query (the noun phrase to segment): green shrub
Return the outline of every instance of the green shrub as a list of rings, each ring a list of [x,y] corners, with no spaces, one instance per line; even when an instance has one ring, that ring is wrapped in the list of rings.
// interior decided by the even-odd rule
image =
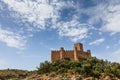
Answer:
[[[98,78],[103,73],[107,75],[113,75],[119,77],[120,75],[120,64],[118,63],[112,63],[106,60],[105,61],[103,60],[98,59],[95,57],[91,57],[91,58],[86,59],[88,60],[82,60],[78,62],[76,62],[65,60],[58,60],[52,63],[51,63],[47,61],[44,61],[46,62],[39,64],[41,65],[37,68],[37,72],[40,74],[49,73],[53,72],[59,74],[63,74],[69,72],[73,74],[77,74],[75,73],[79,74],[83,76],[92,76],[96,78]]]

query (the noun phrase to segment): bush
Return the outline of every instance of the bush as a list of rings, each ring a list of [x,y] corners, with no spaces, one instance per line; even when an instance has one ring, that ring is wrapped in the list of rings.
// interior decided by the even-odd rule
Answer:
[[[39,64],[41,65],[37,68],[37,72],[40,74],[49,73],[53,72],[59,74],[63,74],[69,72],[74,74],[78,73],[76,74],[81,74],[83,76],[92,76],[96,78],[98,78],[103,73],[107,75],[113,75],[119,77],[120,75],[120,64],[118,63],[112,63],[106,60],[106,61],[101,60],[96,58],[97,57],[92,57],[90,58],[86,59],[88,60],[81,60],[80,62],[76,62],[65,60],[58,60],[52,63],[51,63],[47,61],[44,61],[46,62]]]

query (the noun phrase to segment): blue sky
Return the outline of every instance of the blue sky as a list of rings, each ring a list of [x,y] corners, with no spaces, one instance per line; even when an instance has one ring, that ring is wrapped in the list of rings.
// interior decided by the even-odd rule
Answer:
[[[50,61],[50,51],[56,49],[54,50],[59,50],[60,47],[63,47],[68,50],[73,49],[73,44],[79,42],[83,43],[84,45],[84,50],[90,49],[92,53],[92,56],[95,56],[102,59],[108,59],[109,61],[113,61],[120,62],[120,8],[120,0],[0,0],[0,69],[12,68],[19,69],[33,70],[37,68],[41,62],[48,60]]]

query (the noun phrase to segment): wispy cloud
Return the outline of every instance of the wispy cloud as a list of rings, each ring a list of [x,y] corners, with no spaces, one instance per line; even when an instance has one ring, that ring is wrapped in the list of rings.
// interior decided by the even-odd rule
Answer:
[[[58,24],[59,26],[59,34],[60,36],[64,36],[68,37],[74,42],[78,41],[76,40],[81,40],[87,38],[89,29],[90,29],[88,25],[82,24],[76,20],[74,19],[69,22],[63,22]]]
[[[120,24],[120,20],[119,22],[120,16],[120,5],[114,5],[116,6],[113,5],[111,6],[108,7],[109,12],[108,10],[109,14],[105,17],[107,18],[105,18],[106,22],[105,26],[103,26],[103,29],[106,29],[104,30],[112,33],[110,34],[114,34],[120,32],[120,26],[119,28]]]
[[[45,29],[45,28],[48,24],[52,24],[53,25],[49,28],[54,28],[58,30],[59,35],[62,36],[69,37],[72,41],[77,42],[75,41],[80,40],[86,38],[88,35],[88,27],[87,29],[88,25],[87,24],[83,24],[79,22],[76,18],[71,18],[73,19],[66,22],[67,21],[57,21],[62,17],[64,16],[60,16],[61,14],[61,12],[64,6],[65,9],[65,7],[69,9],[70,7],[74,7],[75,8],[73,4],[75,3],[68,1],[67,2],[63,1],[54,0],[50,2],[51,1],[46,0],[36,1],[26,0],[22,1],[10,0],[12,1],[6,0],[1,0],[8,5],[10,11],[14,11],[18,13],[17,18],[18,16],[19,14],[19,18],[21,18],[23,22],[27,22],[26,21],[30,23],[31,24],[33,24],[33,26],[41,29]],[[72,16],[76,16],[76,17],[78,16],[74,15]]]
[[[98,39],[94,41],[89,43],[89,45],[92,45],[99,44],[105,41],[105,39],[103,38],[99,38],[101,39]]]
[[[12,1],[8,0],[2,0],[3,2],[7,4],[10,11],[15,11],[15,15],[16,14],[18,15],[13,17],[17,17],[21,18],[22,22],[26,22],[26,21],[41,29],[44,29],[47,21],[48,19],[52,19],[52,21],[56,21],[54,19],[58,18],[57,17],[57,13],[55,13],[54,8],[52,5],[50,5],[48,0],[42,0],[38,1],[26,0],[22,1],[10,0]]]
[[[118,4],[120,1],[118,0],[113,1],[111,0],[109,1],[105,0],[107,3],[99,1],[96,1],[92,0],[96,5],[86,8],[81,7],[80,5],[85,5],[79,2],[69,1],[60,0],[62,1],[56,0],[39,0],[35,1],[31,0],[20,0],[22,1],[16,0],[3,0],[1,1],[8,5],[8,8],[11,13],[12,11],[12,15],[11,16],[15,18],[19,18],[23,24],[30,23],[28,24],[32,24],[32,28],[28,27],[30,28],[27,30],[32,31],[34,27],[35,28],[42,30],[40,29],[52,28],[58,30],[59,37],[60,36],[64,36],[69,38],[70,40],[75,42],[86,38],[89,36],[89,32],[92,28],[94,30],[90,25],[94,26],[96,24],[100,24],[99,27],[98,27],[101,32],[109,32],[112,34],[114,34],[120,32],[120,27],[119,29],[120,24],[120,20],[119,22],[120,16],[120,5]],[[66,11],[68,9],[74,9],[68,14],[64,13],[65,9]],[[87,16],[85,20],[85,22],[83,21],[82,23],[83,18],[80,17],[84,15],[83,14]],[[68,20],[64,20],[67,19],[68,17]],[[17,16],[14,15],[17,14]],[[64,16],[62,15],[63,13],[64,15]],[[89,29],[88,27],[89,25]]]
[[[83,13],[88,15],[90,18],[88,19],[88,23],[93,25],[96,24],[101,24],[99,25],[101,30],[101,31],[110,32],[112,34],[119,33],[120,31],[120,26],[119,28],[120,24],[120,20],[119,22],[120,14],[120,4],[119,6],[120,2],[119,0],[115,0],[114,3],[112,0],[106,1],[108,0],[104,0],[107,2],[101,2],[95,6],[93,7],[88,8],[85,10],[83,10]]]
[[[25,37],[20,35],[17,33],[15,33],[11,31],[0,28],[0,41],[6,43],[7,45],[7,46],[19,49],[24,49],[24,47],[26,43]]]

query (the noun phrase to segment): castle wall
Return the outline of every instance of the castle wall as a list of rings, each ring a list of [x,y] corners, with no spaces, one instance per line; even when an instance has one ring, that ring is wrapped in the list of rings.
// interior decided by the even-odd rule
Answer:
[[[77,58],[80,59],[81,58],[82,59],[86,59],[91,56],[90,53],[86,52],[77,51]]]
[[[74,51],[72,50],[67,50],[66,52],[65,50],[64,58],[68,59],[69,57],[70,60],[74,60]]]
[[[59,59],[67,59],[73,61],[79,61],[81,59],[88,59],[86,58],[91,57],[91,53],[90,50],[86,50],[88,51],[86,52],[83,51],[83,47],[81,43],[77,43],[79,44],[74,44],[74,50],[64,50],[64,49],[62,46],[59,51],[51,51],[51,62],[55,61]]]
[[[87,57],[87,56],[86,52],[77,51],[77,58],[79,58],[86,59]]]
[[[60,51],[51,51],[51,62],[55,61],[59,59],[60,59]]]

